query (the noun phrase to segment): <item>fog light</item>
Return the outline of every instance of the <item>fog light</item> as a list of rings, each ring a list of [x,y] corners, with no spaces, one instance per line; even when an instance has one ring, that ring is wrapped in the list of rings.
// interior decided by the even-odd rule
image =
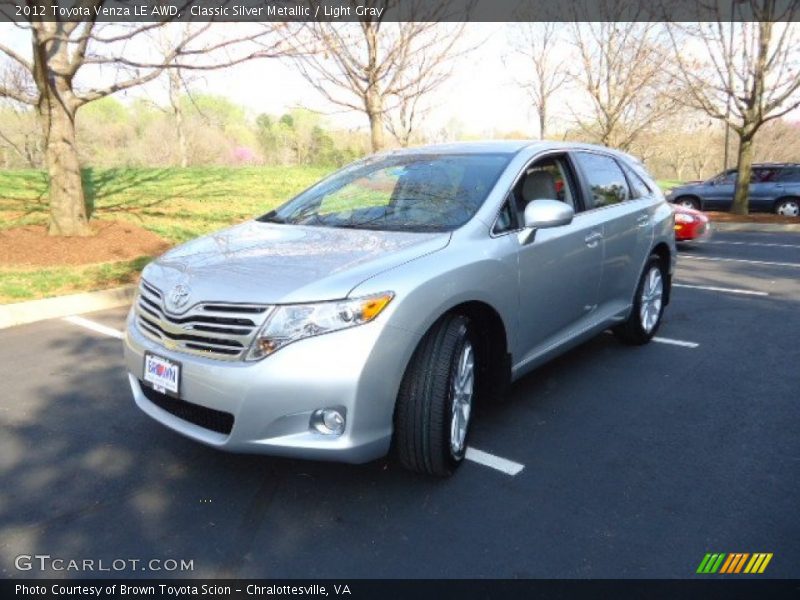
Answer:
[[[316,410],[312,415],[311,420],[311,425],[319,432],[326,435],[340,435],[344,432],[345,426],[345,418],[343,413],[339,410],[330,408]]]

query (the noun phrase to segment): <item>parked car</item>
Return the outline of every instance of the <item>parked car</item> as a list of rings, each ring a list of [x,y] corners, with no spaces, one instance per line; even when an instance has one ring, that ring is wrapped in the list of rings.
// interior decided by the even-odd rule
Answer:
[[[219,449],[359,463],[385,456],[392,446],[404,467],[436,475],[449,475],[465,457],[475,403],[501,395],[505,385],[571,347],[611,327],[622,342],[644,345],[657,331],[669,297],[676,252],[672,210],[643,166],[630,156],[601,147],[567,143],[513,141],[443,145],[379,154],[345,167],[278,208],[254,220],[199,238],[171,250],[144,268],[141,285],[127,321],[124,348],[134,400],[144,412],[179,433]]]
[[[681,242],[695,241],[710,236],[711,230],[710,219],[703,212],[681,205],[676,204],[672,206],[675,216],[675,235],[676,241]]]
[[[800,217],[800,164],[792,163],[765,163],[753,165],[752,177],[749,189],[749,207],[750,211],[773,212],[780,215]],[[737,174],[737,169],[730,169],[706,181],[687,184],[676,187],[669,191],[667,198],[670,202],[698,210],[729,211],[732,205]]]

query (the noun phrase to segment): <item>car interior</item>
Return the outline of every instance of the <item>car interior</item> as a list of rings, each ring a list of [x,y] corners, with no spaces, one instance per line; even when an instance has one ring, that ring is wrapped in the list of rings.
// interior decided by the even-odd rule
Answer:
[[[562,201],[568,204],[577,212],[578,210],[569,180],[569,168],[565,163],[566,158],[558,156],[545,158],[530,165],[523,176],[511,192],[509,198],[498,216],[495,232],[503,232],[518,229],[523,221],[524,209],[530,201],[545,199]]]

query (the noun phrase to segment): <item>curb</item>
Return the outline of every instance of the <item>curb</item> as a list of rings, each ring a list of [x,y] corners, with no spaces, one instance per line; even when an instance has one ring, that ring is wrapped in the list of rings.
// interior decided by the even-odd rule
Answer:
[[[4,305],[0,305],[0,329],[55,318],[130,305],[133,301],[137,287],[134,284],[115,288],[93,292],[82,293]]]
[[[711,220],[712,231],[742,231],[765,232],[800,232],[800,223],[795,224],[767,223],[742,223],[718,222]]]

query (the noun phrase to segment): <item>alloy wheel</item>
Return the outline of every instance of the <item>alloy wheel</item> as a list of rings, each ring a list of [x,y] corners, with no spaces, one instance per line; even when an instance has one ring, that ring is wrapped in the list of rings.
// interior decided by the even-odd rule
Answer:
[[[800,203],[796,201],[786,201],[781,203],[778,207],[776,212],[780,215],[787,216],[795,217],[800,216]]]
[[[463,452],[471,414],[474,384],[475,365],[473,348],[469,341],[466,341],[458,358],[452,384],[452,401],[450,434],[450,446],[451,454],[455,457],[459,457]]]
[[[639,309],[641,326],[644,331],[649,334],[655,327],[659,320],[662,306],[663,290],[663,280],[660,269],[656,266],[652,266],[646,276],[642,290]]]

